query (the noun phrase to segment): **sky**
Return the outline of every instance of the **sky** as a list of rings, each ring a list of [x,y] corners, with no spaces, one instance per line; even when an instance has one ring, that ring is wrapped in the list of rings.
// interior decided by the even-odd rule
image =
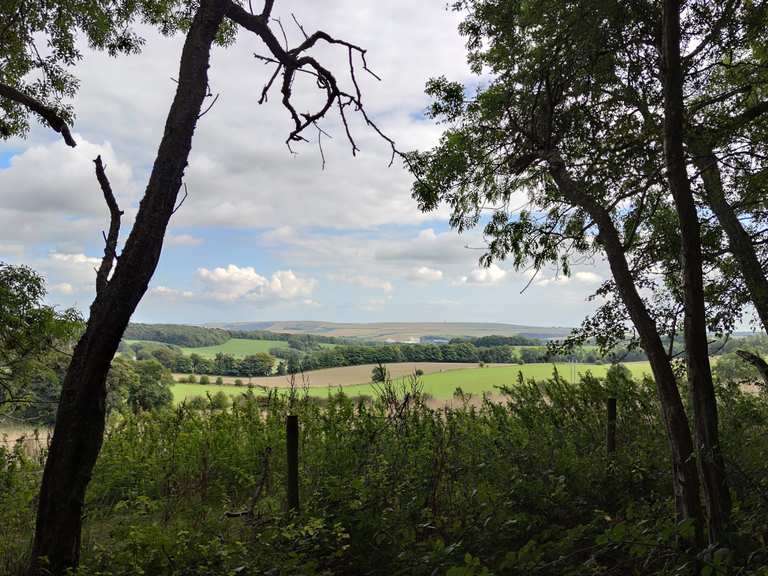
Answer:
[[[322,121],[325,168],[316,141],[297,145],[292,155],[284,143],[292,124],[276,93],[263,106],[257,103],[262,88],[272,69],[253,57],[267,52],[256,37],[242,30],[233,46],[215,48],[209,73],[212,92],[220,97],[198,124],[184,181],[189,195],[172,219],[159,266],[133,321],[193,323],[234,321],[317,320],[346,322],[417,321],[483,321],[545,326],[575,326],[596,306],[587,300],[607,275],[605,262],[583,262],[568,279],[545,271],[523,292],[531,273],[503,261],[485,269],[478,266],[484,243],[479,229],[459,234],[448,226],[448,209],[422,214],[410,194],[411,178],[399,161],[390,166],[390,147],[356,115],[349,124],[360,151],[354,157],[335,114]],[[63,307],[75,306],[86,312],[94,294],[95,269],[103,252],[102,230],[108,228],[108,211],[95,178],[92,160],[100,154],[121,208],[125,211],[121,241],[127,236],[153,162],[175,86],[183,36],[163,37],[151,29],[139,28],[147,42],[141,54],[115,58],[83,48],[84,59],[74,69],[81,85],[73,104],[76,114],[72,132],[79,146],[69,149],[54,132],[36,123],[27,138],[0,142],[0,261],[31,266],[47,278],[50,303]],[[456,29],[461,16],[445,10],[445,0],[408,1],[338,0],[323,2],[277,0],[273,15],[282,20],[292,45],[301,37],[290,16],[294,13],[307,31],[319,29],[367,48],[367,62],[382,81],[357,71],[367,112],[401,150],[427,149],[438,141],[442,128],[423,116],[430,99],[423,93],[426,79],[440,75],[471,85],[478,83],[468,69],[464,44]],[[322,47],[314,52],[349,87],[346,50]],[[318,91],[303,79],[293,88],[302,106],[311,106]]]

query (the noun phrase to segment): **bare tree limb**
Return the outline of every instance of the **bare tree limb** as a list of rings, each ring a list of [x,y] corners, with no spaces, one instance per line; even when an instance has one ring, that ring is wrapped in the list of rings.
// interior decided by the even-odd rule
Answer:
[[[120,220],[123,213],[119,208],[105,172],[104,166],[100,155],[94,160],[95,166],[96,176],[110,212],[110,221],[109,232],[104,236],[105,242],[104,255],[98,270],[97,270],[96,283],[97,294],[101,293],[108,283],[108,279],[113,263],[117,258],[116,250],[118,237],[120,228]]]
[[[26,107],[41,116],[54,131],[61,134],[66,144],[71,147],[75,147],[76,143],[71,134],[68,125],[57,111],[53,108],[44,104],[38,100],[6,84],[0,83],[0,96],[18,103]]]
[[[317,122],[326,115],[334,104],[338,105],[345,132],[354,156],[359,149],[350,131],[346,111],[349,106],[362,115],[366,123],[390,145],[392,152],[390,166],[394,161],[395,155],[407,158],[396,149],[394,141],[383,133],[372,120],[363,107],[361,93],[355,73],[353,53],[359,54],[363,69],[376,79],[381,80],[368,66],[365,56],[366,50],[355,44],[335,38],[321,30],[309,35],[293,15],[294,21],[305,39],[293,49],[284,48],[269,26],[272,3],[268,3],[261,15],[254,15],[230,0],[227,6],[226,15],[232,21],[259,36],[272,56],[255,55],[261,60],[278,65],[263,89],[259,103],[266,102],[268,92],[275,82],[277,76],[282,72],[281,92],[283,106],[290,114],[294,127],[285,141],[290,151],[292,142],[309,141],[303,135],[304,130],[311,126],[317,126]],[[306,52],[320,42],[347,47],[350,77],[354,90],[352,94],[341,89],[334,74]],[[297,72],[307,73],[315,77],[318,89],[325,93],[324,102],[313,112],[298,112],[292,100],[292,88],[294,77]],[[282,24],[278,22],[279,27],[284,31]]]

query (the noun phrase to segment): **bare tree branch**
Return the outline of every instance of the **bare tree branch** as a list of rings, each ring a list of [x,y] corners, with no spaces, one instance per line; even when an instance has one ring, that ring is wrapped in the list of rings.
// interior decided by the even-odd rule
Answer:
[[[395,155],[405,156],[398,151],[393,140],[385,135],[372,120],[363,107],[361,92],[355,72],[353,53],[359,54],[363,69],[379,81],[379,76],[369,69],[365,58],[366,50],[355,44],[335,38],[321,30],[308,35],[294,15],[294,21],[305,39],[293,49],[285,49],[269,27],[271,4],[258,16],[252,14],[230,0],[225,15],[234,22],[259,36],[272,56],[254,55],[260,60],[278,65],[263,89],[259,103],[266,102],[268,92],[275,82],[277,76],[282,72],[281,92],[283,106],[289,113],[295,125],[285,141],[290,151],[292,142],[309,141],[303,135],[304,130],[311,126],[317,126],[317,122],[325,116],[334,104],[338,106],[346,135],[354,156],[359,149],[351,133],[345,109],[350,106],[362,115],[366,123],[390,145],[392,152],[390,166],[394,161]],[[306,52],[321,42],[347,47],[350,78],[355,91],[351,94],[341,89],[334,75]],[[307,73],[315,77],[318,89],[324,92],[324,102],[314,111],[299,113],[292,102],[292,88],[294,77],[297,72]],[[278,22],[283,31],[282,24]]]
[[[26,107],[36,113],[43,118],[54,131],[61,134],[66,144],[71,147],[75,147],[76,143],[71,134],[68,126],[64,120],[55,109],[44,104],[38,100],[6,84],[0,83],[0,96],[18,103]]]
[[[101,293],[108,283],[108,279],[113,263],[117,258],[116,250],[120,226],[120,220],[123,213],[119,208],[105,172],[104,166],[100,155],[94,160],[96,176],[110,212],[110,221],[109,232],[104,236],[105,240],[105,244],[104,255],[97,271],[96,284],[97,294]]]

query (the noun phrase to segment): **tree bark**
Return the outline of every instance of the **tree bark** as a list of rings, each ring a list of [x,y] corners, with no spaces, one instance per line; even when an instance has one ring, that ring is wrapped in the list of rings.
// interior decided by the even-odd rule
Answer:
[[[597,224],[601,241],[610,265],[614,280],[632,321],[638,332],[642,346],[648,356],[659,396],[663,417],[672,454],[673,470],[673,487],[678,521],[692,520],[696,528],[694,545],[701,541],[702,513],[699,495],[699,485],[692,439],[688,421],[671,364],[654,321],[637,290],[618,231],[607,209],[599,202],[582,191],[569,173],[562,159],[554,152],[548,157],[549,172],[562,194],[572,203],[583,208]]]
[[[681,245],[682,282],[685,308],[685,337],[687,356],[688,379],[692,391],[699,470],[702,477],[710,543],[718,542],[721,532],[729,517],[731,504],[718,435],[718,415],[708,353],[703,282],[700,225],[688,177],[683,145],[684,123],[683,76],[680,51],[680,0],[664,0],[662,34],[662,75],[664,94],[664,150],[667,178],[674,201],[680,225]]]
[[[167,118],[164,132],[144,197],[141,202],[134,226],[110,280],[99,291],[91,307],[86,330],[76,347],[64,380],[55,429],[42,480],[29,575],[51,574],[59,575],[78,565],[82,515],[86,489],[102,443],[105,420],[106,376],[120,340],[132,314],[146,290],[159,260],[166,228],[173,211],[190,150],[194,131],[208,85],[207,73],[211,46],[224,15],[225,3],[220,0],[202,0],[187,35],[182,53],[177,90]]]
[[[737,350],[735,353],[743,360],[753,365],[758,371],[762,379],[765,390],[768,390],[768,363],[759,355],[749,351],[743,350]]]
[[[768,283],[750,236],[743,226],[734,210],[727,200],[724,190],[718,161],[710,144],[701,138],[690,137],[686,139],[696,168],[700,171],[706,195],[706,203],[712,210],[727,236],[730,249],[739,266],[752,302],[765,329],[768,333]]]

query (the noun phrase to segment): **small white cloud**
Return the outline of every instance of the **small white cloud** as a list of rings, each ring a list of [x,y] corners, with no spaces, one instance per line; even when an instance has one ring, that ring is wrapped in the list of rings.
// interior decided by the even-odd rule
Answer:
[[[15,244],[7,243],[9,244],[0,243],[0,261],[5,257],[12,256],[22,256],[24,252],[24,246],[20,244]]]
[[[164,298],[172,299],[183,298],[190,298],[194,297],[194,293],[190,291],[183,291],[168,287],[164,286],[157,286],[150,289],[149,294],[153,296],[158,296]]]
[[[175,246],[197,246],[203,243],[205,239],[188,234],[171,235],[173,234],[167,236],[165,241],[168,245]]]
[[[490,285],[497,284],[503,280],[507,275],[507,271],[501,268],[497,264],[493,263],[490,266],[482,268],[477,268],[471,271],[469,275],[461,278],[461,284],[486,285]]]
[[[391,299],[391,297],[387,297],[382,299],[370,299],[364,304],[358,306],[359,309],[365,311],[375,311],[379,310],[385,306]]]
[[[65,282],[54,284],[49,287],[50,292],[57,293],[65,295],[69,295],[73,294],[75,290],[72,284]]]
[[[54,252],[50,254],[50,258],[54,261],[62,263],[77,265],[88,264],[95,265],[99,265],[101,261],[98,257],[91,257],[81,253],[62,253]]]
[[[603,281],[601,276],[593,272],[587,271],[578,271],[569,276],[566,276],[562,274],[558,274],[550,277],[547,277],[536,280],[535,284],[539,286],[558,285],[564,285],[576,283],[583,284],[597,284]],[[529,277],[535,272],[529,271],[527,274]]]
[[[383,290],[385,292],[391,292],[394,288],[391,282],[374,277],[364,275],[341,273],[343,274],[331,274],[328,276],[330,280],[362,286],[368,288]]]
[[[577,271],[573,276],[574,280],[578,282],[585,283],[594,284],[599,283],[603,281],[602,277],[597,274],[593,272],[587,271]]]
[[[198,276],[208,287],[201,296],[224,302],[245,301],[259,303],[264,303],[285,300],[294,300],[311,294],[316,284],[316,279],[299,277],[291,270],[280,270],[273,273],[271,277],[267,278],[257,273],[253,267],[241,267],[231,264],[226,267],[218,267],[211,270],[206,268],[199,268],[197,272]]]
[[[408,279],[414,282],[436,282],[443,278],[443,271],[425,266],[421,266],[411,270],[407,275]]]

